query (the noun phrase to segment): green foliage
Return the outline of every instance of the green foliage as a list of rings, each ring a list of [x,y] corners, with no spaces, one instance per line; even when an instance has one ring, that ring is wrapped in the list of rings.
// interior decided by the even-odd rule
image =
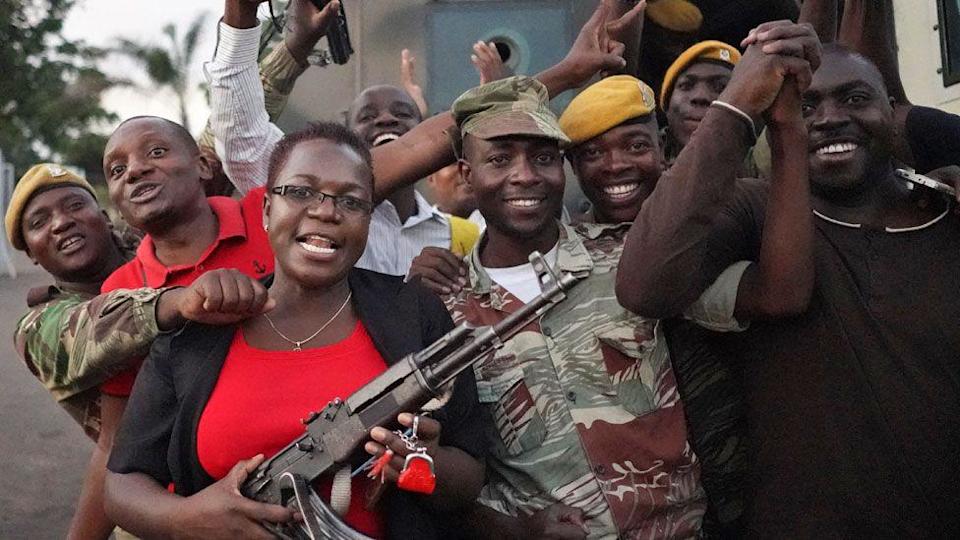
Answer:
[[[177,97],[180,109],[180,123],[189,130],[186,104],[190,87],[189,82],[190,69],[207,15],[201,12],[190,24],[182,39],[179,38],[177,27],[172,24],[165,25],[162,31],[169,41],[165,46],[143,43],[128,39],[118,39],[113,52],[126,56],[139,64],[155,87],[168,87]]]
[[[38,161],[51,160],[69,162],[74,159],[78,165],[97,162],[97,166],[86,171],[95,175],[100,169],[99,160],[103,147],[96,148],[90,130],[116,119],[99,105],[101,94],[117,82],[104,75],[96,66],[96,62],[104,56],[104,52],[79,42],[67,40],[62,34],[63,20],[77,0],[0,0],[0,127],[0,147],[6,160],[12,162],[19,174]],[[92,153],[83,156],[81,150]]]

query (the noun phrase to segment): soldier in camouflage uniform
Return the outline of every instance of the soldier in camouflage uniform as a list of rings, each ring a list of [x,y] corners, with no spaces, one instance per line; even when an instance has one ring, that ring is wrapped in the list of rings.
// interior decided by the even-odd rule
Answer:
[[[474,515],[492,535],[521,537],[548,534],[588,535],[592,538],[692,537],[698,534],[706,503],[700,482],[698,460],[688,443],[684,415],[659,322],[635,316],[619,306],[614,293],[616,270],[628,224],[563,226],[555,219],[562,203],[563,170],[559,145],[570,142],[547,107],[545,93],[537,82],[518,76],[474,89],[458,99],[453,108],[462,137],[461,172],[474,191],[489,228],[468,259],[468,284],[446,302],[456,321],[490,325],[509,315],[539,290],[534,272],[524,264],[530,251],[539,250],[556,269],[583,277],[565,301],[508,342],[495,355],[475,365],[479,397],[493,420],[487,426],[491,449],[489,481],[479,497],[483,508]],[[736,290],[723,275],[689,312],[696,320],[718,330],[736,329],[731,313]]]
[[[23,251],[55,277],[56,285],[31,290],[28,297],[29,312],[18,322],[14,337],[16,348],[29,369],[95,441],[99,431],[99,384],[127,366],[121,361],[133,354],[145,354],[156,334],[155,303],[160,291],[121,291],[98,297],[100,282],[130,256],[130,247],[113,230],[105,214],[97,204],[92,187],[83,179],[57,165],[42,164],[34,166],[18,183],[6,214],[5,227],[11,246]]]

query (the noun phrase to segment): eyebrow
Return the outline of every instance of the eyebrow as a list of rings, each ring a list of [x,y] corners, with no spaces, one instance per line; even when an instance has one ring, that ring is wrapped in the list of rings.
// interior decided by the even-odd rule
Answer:
[[[405,101],[395,101],[390,104],[390,109],[398,108],[402,108],[410,110],[415,110],[415,106]]]
[[[330,182],[336,183],[338,187],[347,191],[357,191],[366,193],[368,190],[363,186],[355,182],[340,180],[332,178],[321,178],[315,175],[309,174],[295,174],[285,179],[285,181],[291,181],[297,179],[306,180],[313,183]],[[278,183],[277,185],[291,185],[291,184]]]
[[[873,85],[866,81],[861,79],[857,79],[839,85],[835,87],[826,89],[825,91],[817,90],[809,90],[803,94],[804,99],[816,98],[820,98],[824,95],[832,95],[845,93],[855,89],[862,89],[869,90],[872,94],[876,94],[877,90]]]

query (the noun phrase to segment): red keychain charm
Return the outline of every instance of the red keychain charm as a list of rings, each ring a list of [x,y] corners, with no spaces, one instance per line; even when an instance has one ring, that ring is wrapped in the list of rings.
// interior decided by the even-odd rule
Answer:
[[[426,448],[420,448],[415,452],[407,455],[405,461],[404,466],[398,478],[397,485],[400,489],[412,492],[426,494],[432,494],[436,486],[436,478],[434,472],[434,463],[432,459],[426,452]]]

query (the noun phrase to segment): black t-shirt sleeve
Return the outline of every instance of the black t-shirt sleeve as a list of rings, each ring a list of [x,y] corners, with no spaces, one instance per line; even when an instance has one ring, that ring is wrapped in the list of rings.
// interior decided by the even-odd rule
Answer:
[[[914,157],[914,166],[917,171],[923,174],[939,168],[954,165],[960,166],[960,116],[949,113],[938,109],[919,106],[913,106],[906,117],[906,136],[912,153]]]
[[[708,286],[730,265],[739,261],[756,261],[759,253],[767,193],[767,181],[752,179],[745,179],[737,182],[735,195],[717,216],[711,229],[703,276],[709,281],[704,286]]]
[[[111,453],[107,467],[110,471],[122,474],[138,472],[148,475],[165,487],[173,480],[167,461],[168,449],[177,410],[177,398],[169,365],[170,351],[173,335],[163,335],[154,342],[147,360],[142,365],[126,407]]]
[[[486,448],[483,438],[481,426],[481,411],[478,400],[473,369],[466,369],[455,381],[451,398],[444,406],[433,415],[442,425],[440,445],[456,447],[479,459],[484,456]],[[444,305],[438,297],[419,284],[415,284],[420,290],[419,294],[421,310],[423,338],[424,344],[431,344],[455,327]]]

